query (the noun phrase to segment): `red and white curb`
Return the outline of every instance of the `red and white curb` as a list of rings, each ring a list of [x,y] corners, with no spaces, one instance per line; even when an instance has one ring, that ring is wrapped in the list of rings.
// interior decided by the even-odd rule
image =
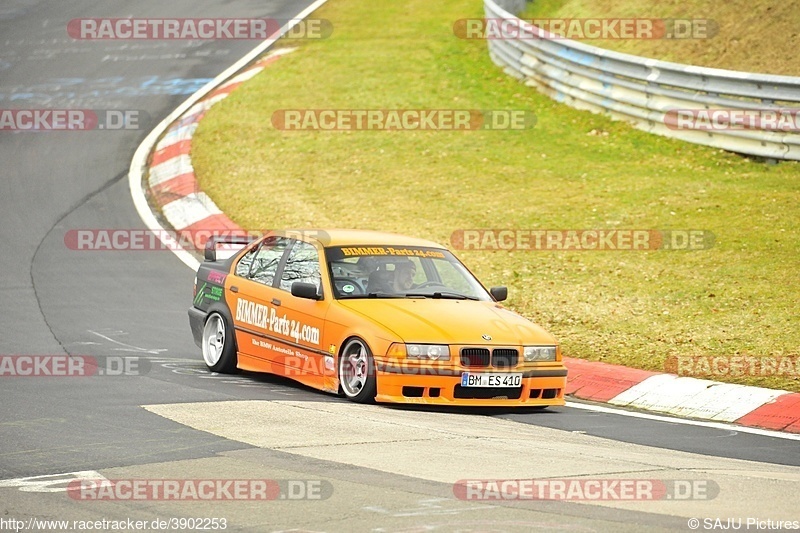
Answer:
[[[568,373],[567,394],[578,399],[708,421],[800,434],[800,394],[785,391],[725,383],[628,368],[622,366],[565,357]],[[199,122],[211,106],[225,98],[240,85],[291,49],[276,50],[252,67],[240,70],[269,46],[257,48],[258,52],[246,61],[240,61],[236,70],[228,70],[179,108],[152,133],[156,137],[143,143],[134,158],[129,176],[131,191],[140,216],[152,231],[163,230],[150,210],[142,190],[142,172],[152,147],[161,131],[166,132],[155,146],[147,175],[147,186],[151,197],[175,231],[209,230],[214,231],[233,231],[240,230],[198,186],[190,158],[191,140]],[[179,250],[175,254],[196,271],[200,263],[187,251]],[[297,18],[302,19],[326,0],[320,0]]]
[[[149,169],[149,160],[154,147],[166,130],[170,127],[191,108],[226,82],[241,74],[243,70],[271,47],[282,36],[320,7],[328,0],[316,0],[282,27],[276,36],[262,42],[191,96],[160,122],[145,138],[134,153],[128,173],[128,184],[134,206],[146,227],[156,235],[185,264],[196,271],[200,263],[193,254],[180,248],[169,236],[151,209],[143,187],[145,174]],[[186,204],[197,204],[205,206],[210,214],[221,214],[207,196],[196,190],[196,184],[188,180],[180,185],[177,181],[170,185],[171,193],[177,195],[181,189],[195,193],[194,201],[188,200],[175,205],[168,210],[176,217],[184,214],[184,222],[197,222],[196,218],[201,215],[186,209]],[[172,164],[179,170],[189,171],[191,164],[188,155],[185,145],[178,143],[172,149],[177,156],[186,156],[175,160]],[[177,138],[183,136],[184,142],[189,140],[197,125],[187,124],[187,130],[177,130],[170,133]],[[169,159],[174,159],[173,152],[165,152],[162,155],[164,162]],[[168,191],[162,191],[166,193],[157,201],[164,202],[169,198]],[[160,182],[169,180],[165,174],[153,180]],[[191,123],[191,115],[187,115],[187,122]],[[180,196],[173,196],[173,200],[179,200]]]
[[[174,230],[191,233],[201,230],[239,230],[238,226],[229,219],[199,187],[192,166],[190,155],[192,137],[200,121],[211,107],[224,99],[240,85],[262,71],[265,67],[293,49],[279,49],[272,52],[263,59],[221,85],[202,100],[192,106],[170,126],[156,146],[150,164],[147,184],[152,201],[160,208],[163,214]]]
[[[568,374],[567,394],[580,399],[704,420],[733,423],[745,426],[795,433],[800,433],[800,394],[779,390],[725,383],[628,368],[622,366],[565,357]]]

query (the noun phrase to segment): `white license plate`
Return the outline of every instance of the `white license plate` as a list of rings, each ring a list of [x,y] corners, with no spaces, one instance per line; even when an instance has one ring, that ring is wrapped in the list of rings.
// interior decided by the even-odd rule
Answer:
[[[461,387],[495,387],[499,388],[506,387],[521,387],[522,374],[518,373],[477,373],[463,372],[461,378]]]

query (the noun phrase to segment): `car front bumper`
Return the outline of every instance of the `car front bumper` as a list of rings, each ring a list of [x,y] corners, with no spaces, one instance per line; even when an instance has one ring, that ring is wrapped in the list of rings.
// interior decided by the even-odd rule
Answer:
[[[376,402],[445,405],[491,406],[557,406],[565,404],[564,396],[566,388],[567,369],[562,365],[504,370],[492,369],[476,369],[405,367],[387,362],[376,361],[377,392]],[[492,387],[462,387],[462,373],[468,371],[472,373],[485,372],[522,373],[521,386],[496,388]]]

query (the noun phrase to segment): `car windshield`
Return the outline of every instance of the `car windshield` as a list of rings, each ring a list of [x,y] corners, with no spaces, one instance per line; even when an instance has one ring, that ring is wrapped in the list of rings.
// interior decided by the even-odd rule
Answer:
[[[335,296],[339,299],[370,298],[427,298],[450,299],[492,300],[488,293],[468,270],[447,250],[424,247],[390,246],[366,245],[362,246],[333,247],[325,249]]]

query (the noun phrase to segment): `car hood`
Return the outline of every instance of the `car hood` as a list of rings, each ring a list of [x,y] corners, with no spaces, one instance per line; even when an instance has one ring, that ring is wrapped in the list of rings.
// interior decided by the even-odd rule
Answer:
[[[413,298],[394,299],[363,299],[339,300],[342,306],[359,314],[395,334],[406,343],[434,343],[484,345],[556,345],[555,338],[539,326],[494,302],[484,301]],[[492,339],[486,340],[482,335],[488,335]]]

